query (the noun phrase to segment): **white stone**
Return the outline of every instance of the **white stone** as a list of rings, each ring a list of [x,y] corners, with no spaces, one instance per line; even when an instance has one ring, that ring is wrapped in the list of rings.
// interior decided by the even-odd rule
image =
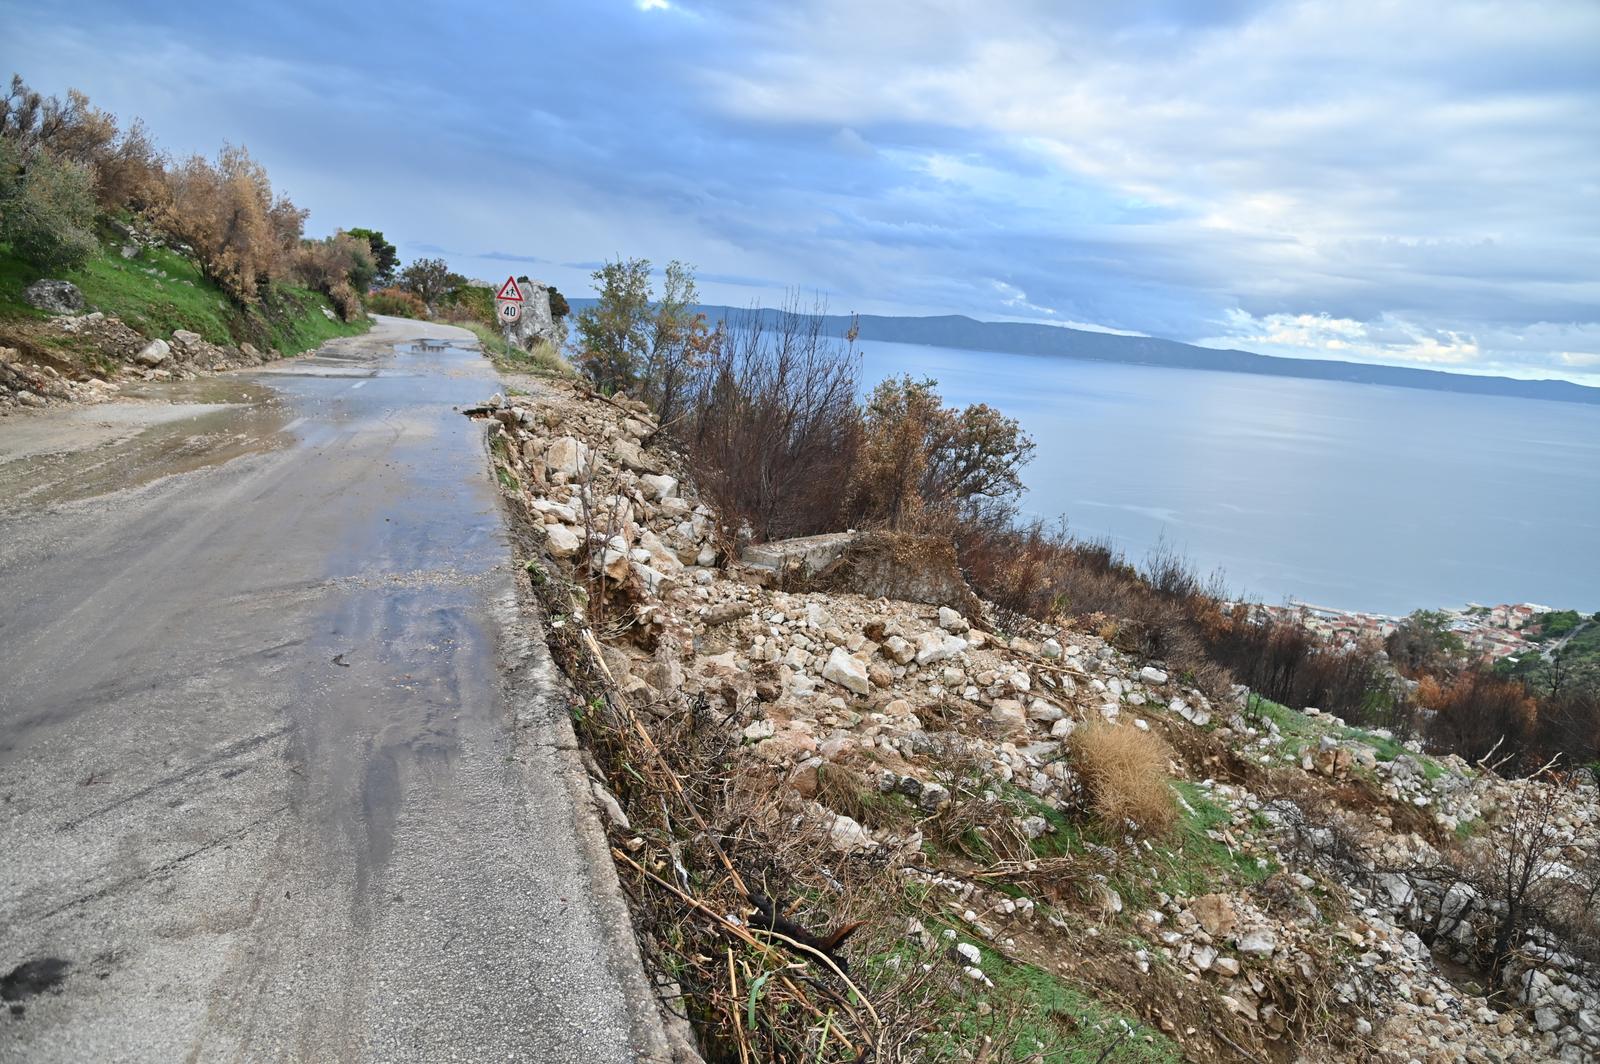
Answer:
[[[981,950],[973,944],[967,943],[959,943],[953,948],[968,965],[977,966],[981,964],[982,958]]]
[[[970,628],[970,624],[960,612],[945,606],[940,606],[938,612],[938,623],[942,629],[952,632],[965,632]]]
[[[560,558],[570,557],[577,553],[583,542],[577,530],[562,524],[545,525],[548,546],[551,554]]]
[[[849,852],[873,847],[875,844],[864,827],[852,818],[842,815],[837,815],[830,826],[830,846],[841,852]]]
[[[822,671],[823,678],[838,684],[860,695],[868,694],[872,687],[869,677],[867,666],[859,659],[851,655],[841,647],[834,647]]]
[[[1141,668],[1139,672],[1139,678],[1145,682],[1158,685],[1166,684],[1169,678],[1166,672],[1147,665]]]
[[[545,458],[547,470],[552,473],[563,473],[569,476],[576,476],[587,464],[588,448],[573,436],[565,436],[555,439],[549,446]]]
[[[1237,948],[1241,953],[1258,956],[1270,956],[1276,949],[1276,937],[1271,930],[1263,928],[1244,932],[1238,937]]]
[[[920,635],[917,640],[915,660],[920,666],[953,658],[966,650],[969,644],[966,640],[956,636],[937,632],[931,632]]]
[[[652,500],[661,500],[675,496],[678,490],[678,482],[676,478],[667,475],[645,474],[639,478],[646,498]]]
[[[743,729],[743,736],[754,743],[771,737],[775,731],[774,723],[767,719],[755,720]]]
[[[883,644],[883,648],[895,662],[901,665],[909,664],[916,656],[916,647],[907,640],[898,635],[889,635]]]
[[[167,342],[161,339],[156,339],[151,341],[142,348],[133,356],[133,360],[142,365],[152,367],[158,366],[167,361],[171,350]]]

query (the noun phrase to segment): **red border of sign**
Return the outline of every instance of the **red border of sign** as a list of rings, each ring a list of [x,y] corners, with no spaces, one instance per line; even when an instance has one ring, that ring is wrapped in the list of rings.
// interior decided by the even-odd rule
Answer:
[[[524,302],[524,297],[516,281],[515,277],[511,275],[498,291],[496,299],[511,302]]]

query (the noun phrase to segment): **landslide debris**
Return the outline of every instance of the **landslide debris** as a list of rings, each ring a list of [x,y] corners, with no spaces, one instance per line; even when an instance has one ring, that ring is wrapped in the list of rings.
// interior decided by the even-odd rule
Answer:
[[[692,1021],[694,1049],[713,1060],[1588,1060],[1600,1055],[1600,987],[1593,964],[1600,803],[1593,778],[1547,773],[1517,781],[1312,711],[1296,713],[1239,689],[1211,698],[1158,661],[1135,660],[1091,633],[1012,620],[1007,630],[961,580],[948,546],[878,532],[752,545],[705,502],[644,406],[556,383],[481,407],[502,484],[520,521],[530,583],[543,605],[552,650],[572,684],[571,707],[642,943],[669,1013]],[[1532,917],[1507,925],[1504,868],[1530,879]]]

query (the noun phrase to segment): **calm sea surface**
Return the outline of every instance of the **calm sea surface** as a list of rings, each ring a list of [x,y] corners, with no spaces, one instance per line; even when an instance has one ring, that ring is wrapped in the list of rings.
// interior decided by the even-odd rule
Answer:
[[[1163,537],[1204,571],[1222,569],[1229,589],[1269,603],[1291,597],[1319,605],[1400,614],[1422,607],[1528,601],[1592,611],[1600,608],[1600,406],[1203,371],[1143,367],[868,341],[863,346],[865,384],[903,373],[936,378],[947,405],[986,401],[1021,421],[1039,447],[1025,475],[1029,513],[1065,518],[1079,537],[1109,537],[1137,561]]]

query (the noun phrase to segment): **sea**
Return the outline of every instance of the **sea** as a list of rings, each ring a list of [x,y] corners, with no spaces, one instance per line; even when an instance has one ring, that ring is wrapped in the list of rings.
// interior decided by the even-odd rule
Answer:
[[[1600,611],[1600,406],[1200,370],[1177,369],[891,343],[863,342],[863,387],[900,374],[935,378],[947,406],[986,402],[1020,421],[1038,447],[1025,473],[1025,513],[1065,523],[1081,539],[1107,539],[1137,563],[1160,543],[1180,552],[1203,574],[1219,571],[1233,596],[1270,603],[1293,602],[1400,616],[1417,608],[1522,602]]]

